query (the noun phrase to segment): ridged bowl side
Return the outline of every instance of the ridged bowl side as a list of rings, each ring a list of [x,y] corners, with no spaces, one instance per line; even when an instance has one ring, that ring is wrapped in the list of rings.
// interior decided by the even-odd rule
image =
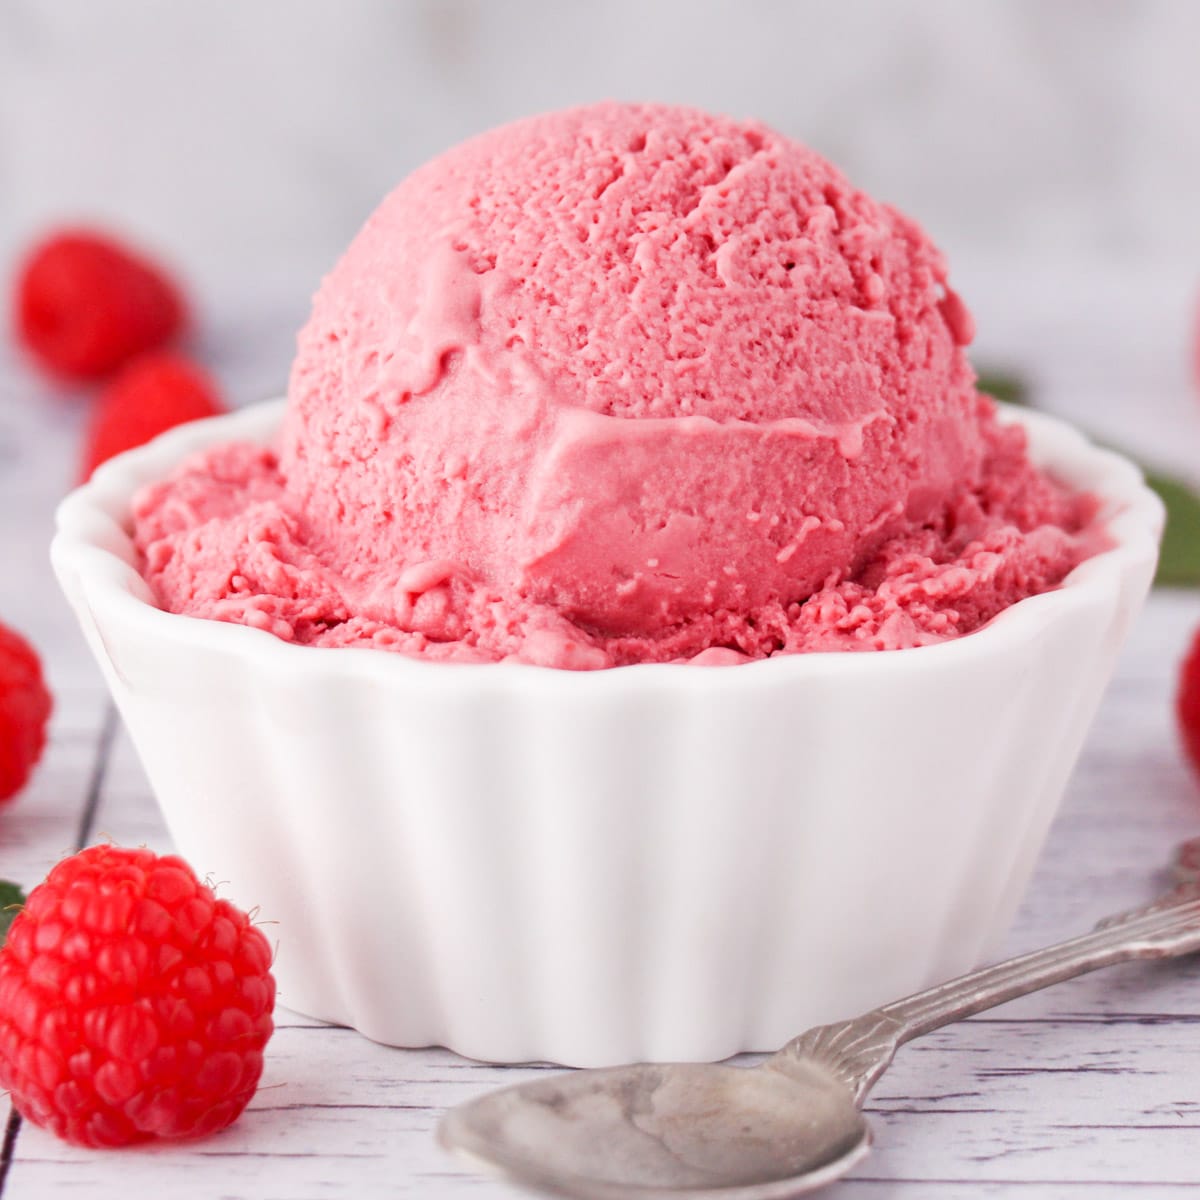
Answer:
[[[1149,585],[1161,512],[1132,468],[1057,423],[1030,418],[1035,448],[1064,478],[1107,496],[1116,548],[1083,564],[1060,590],[1019,602],[984,630],[950,644],[882,654],[800,656],[729,668],[641,666],[582,675],[524,666],[428,664],[366,650],[322,650],[284,645],[262,632],[158,612],[137,573],[124,523],[131,492],[196,445],[230,436],[228,419],[179,433],[123,458],[64,503],[53,557],[61,579],[125,719],[180,851],[275,923],[281,1003],[396,1045],[441,1044],[478,1059],[594,1065],[641,1059],[719,1059],[742,1050],[771,1050],[808,1025],[852,1014],[968,967],[995,945],[1018,902],[1126,630]],[[266,436],[272,420],[243,413],[236,431]]]

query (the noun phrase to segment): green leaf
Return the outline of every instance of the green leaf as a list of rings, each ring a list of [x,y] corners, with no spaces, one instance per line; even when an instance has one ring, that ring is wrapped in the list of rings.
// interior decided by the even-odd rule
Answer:
[[[1165,505],[1167,516],[1158,569],[1155,580],[1156,585],[1195,587],[1200,585],[1200,494],[1189,484],[1178,478],[1153,469],[1145,468],[1147,484],[1159,495]]]
[[[1031,402],[1027,383],[1023,377],[1008,371],[983,369],[979,372],[976,384],[977,389],[1002,402],[1022,406],[1029,406]]]
[[[8,881],[0,880],[0,946],[4,942],[10,926],[26,899],[24,894],[20,887]]]

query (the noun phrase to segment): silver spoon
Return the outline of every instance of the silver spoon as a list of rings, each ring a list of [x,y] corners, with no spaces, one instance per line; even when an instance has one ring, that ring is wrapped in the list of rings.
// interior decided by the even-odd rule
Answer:
[[[644,1064],[557,1074],[495,1091],[448,1112],[437,1131],[442,1145],[522,1186],[578,1200],[717,1200],[780,1200],[814,1190],[841,1177],[868,1153],[872,1135],[860,1107],[901,1044],[936,1028],[1088,971],[1133,959],[1170,957],[1200,950],[1200,838],[1182,845],[1176,859],[1177,886],[1151,905],[1107,919],[1089,934],[967,974],[853,1019],[808,1030],[753,1069],[716,1064]]]

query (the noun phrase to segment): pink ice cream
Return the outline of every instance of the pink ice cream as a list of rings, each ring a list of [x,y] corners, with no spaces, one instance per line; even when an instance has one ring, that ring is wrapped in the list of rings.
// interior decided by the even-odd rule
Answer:
[[[249,624],[305,644],[378,646],[428,657],[594,667],[652,661],[726,662],[784,652],[917,646],[971,631],[1016,600],[1057,585],[1087,551],[1090,501],[1061,490],[1029,465],[1020,431],[1000,426],[966,359],[972,319],[947,283],[944,259],[914,222],[856,190],[817,154],[765,127],[674,107],[605,104],[519,121],[458,146],[412,174],[379,207],[321,287],[299,344],[277,453],[234,444],[208,452],[138,498],[134,518],[146,576],[168,610]]]

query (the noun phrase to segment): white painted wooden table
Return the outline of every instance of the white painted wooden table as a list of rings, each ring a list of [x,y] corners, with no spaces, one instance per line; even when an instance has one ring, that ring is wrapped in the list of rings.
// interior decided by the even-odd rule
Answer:
[[[903,1050],[867,1106],[878,1135],[876,1150],[851,1179],[829,1193],[838,1200],[1069,1197],[1108,1198],[1200,1195],[1200,965],[1200,960],[1124,967],[1079,980],[939,1032]],[[23,1121],[9,1120],[0,1160],[2,1200],[71,1194],[106,1200],[130,1196],[285,1198],[411,1196],[432,1200],[510,1194],[502,1186],[464,1172],[435,1146],[431,1132],[445,1107],[528,1072],[475,1065],[443,1050],[407,1051],[377,1046],[350,1030],[322,1025],[280,1009],[261,1090],[234,1127],[204,1142],[106,1152],[75,1150]],[[25,631],[44,652],[57,702],[50,748],[31,788],[0,812],[0,874],[30,887],[62,853],[103,836],[165,850],[169,841],[136,760],[113,718],[102,687],[45,561],[54,501],[71,482],[84,409],[79,398],[52,393],[6,349],[0,351],[0,618]],[[1157,594],[1134,632],[1010,940],[1013,952],[1084,930],[1109,911],[1146,900],[1164,883],[1161,869],[1176,841],[1200,832],[1200,790],[1177,751],[1170,707],[1176,665],[1190,630],[1200,621],[1200,594]],[[226,319],[205,348],[238,399],[260,398],[282,379],[299,305],[265,326]],[[1176,393],[1148,410],[1160,423],[1156,434],[1139,418],[1140,438],[1179,460],[1184,398]],[[1128,394],[1110,385],[1095,416],[1111,429],[1122,427]],[[1054,392],[1053,363],[1039,374]]]

